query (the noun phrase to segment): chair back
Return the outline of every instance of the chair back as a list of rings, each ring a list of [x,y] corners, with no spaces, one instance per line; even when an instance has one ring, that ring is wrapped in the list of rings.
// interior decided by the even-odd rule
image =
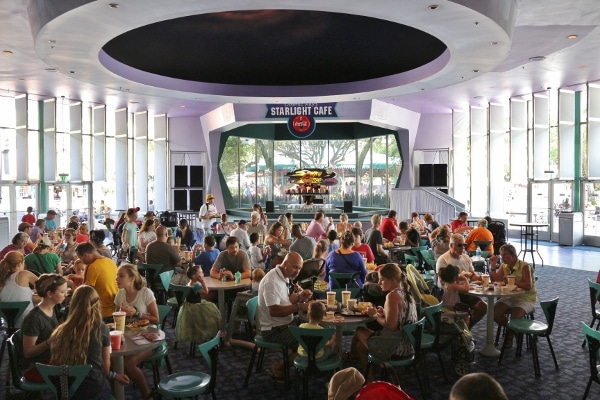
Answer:
[[[490,241],[473,241],[474,244],[478,247],[479,247],[482,252],[487,251],[488,251],[488,255],[489,253],[488,249],[492,242]],[[483,255],[482,256],[483,258]]]
[[[344,288],[354,282],[356,276],[358,276],[361,272],[351,273],[335,273],[331,272],[333,273],[329,273],[330,281],[330,286],[337,288]]]
[[[158,329],[162,329],[161,326],[165,326],[165,321],[168,314],[171,311],[172,307],[167,305],[157,305],[159,317],[159,323],[157,327]]]
[[[12,378],[13,383],[16,388],[21,388],[20,379],[23,375],[23,371],[19,362],[23,357],[22,346],[22,330],[17,330],[7,341],[7,347],[9,358],[9,362],[10,374]]]
[[[440,302],[438,305],[430,306],[423,309],[423,313],[431,329],[430,332],[434,335],[434,339],[433,346],[434,348],[439,345],[441,330],[441,321],[443,302]]]
[[[209,385],[207,393],[214,393],[214,389],[216,384],[217,367],[218,355],[218,350],[220,342],[221,335],[221,331],[218,331],[214,337],[208,341],[197,346],[198,350],[202,355],[209,367],[211,372]]]
[[[348,292],[349,290],[351,292],[350,297],[351,299],[357,298],[361,290],[360,288],[348,288]],[[341,302],[342,300],[342,291],[344,291],[347,289],[332,289],[332,291],[336,293],[336,301]]]
[[[552,333],[553,326],[555,319],[556,312],[559,296],[551,300],[540,302],[541,307],[543,311],[547,321],[548,328],[544,336],[548,336]]]
[[[250,299],[246,302],[247,312],[248,321],[250,326],[254,331],[256,327],[256,323],[255,319],[258,305],[258,296],[257,296]]]
[[[420,250],[420,253],[424,260],[427,261],[433,261],[435,264],[435,256],[433,250],[429,249],[423,249],[425,250]]]
[[[180,306],[181,306],[189,294],[191,288],[189,286],[185,285],[178,285],[170,283],[169,288],[173,293],[177,301],[179,307]]]
[[[60,366],[48,365],[40,363],[36,363],[36,367],[43,379],[58,399],[72,398],[79,387],[92,368],[92,365],[67,366],[65,365]]]
[[[159,271],[163,268],[163,264],[153,264],[143,263],[139,268],[139,270],[145,271],[146,282],[147,282],[148,287],[152,287],[152,284],[157,273]]]
[[[420,244],[421,248],[423,246],[427,246],[429,241],[428,239],[420,239]]]
[[[418,257],[416,255],[404,254],[404,257],[406,264],[412,264],[413,266],[417,266],[420,264],[419,261]]]
[[[591,307],[592,312],[592,316],[596,317],[596,304],[600,295],[600,284],[588,279],[589,291]]]
[[[4,318],[6,322],[8,330],[8,335],[12,335],[16,330],[16,324],[19,319],[27,308],[31,303],[28,301],[20,301],[16,302],[0,302],[0,316]]]
[[[416,322],[411,324],[406,324],[403,326],[403,330],[407,335],[415,351],[415,361],[418,361],[421,357],[421,350],[420,352],[422,338],[424,330],[425,321],[425,317]]]
[[[168,291],[169,289],[171,279],[174,273],[174,271],[170,270],[172,271],[166,271],[159,274],[160,279],[162,284],[165,291]]]
[[[582,330],[586,341],[588,345],[591,379],[599,383],[600,383],[599,356],[600,354],[600,332],[587,325],[583,322],[581,322]]]
[[[290,325],[289,328],[291,333],[298,342],[308,354],[308,366],[309,370],[316,370],[316,354],[321,350],[322,350],[327,343],[335,333],[335,328],[314,329],[306,328],[301,328],[297,326]]]
[[[426,245],[421,245],[423,246],[413,247],[411,249],[412,253],[416,256],[418,257],[420,255],[420,251],[423,250],[427,250],[428,248],[428,246]]]
[[[430,294],[428,285],[419,272],[415,267],[411,265],[407,265],[406,270],[406,275],[415,295],[423,302],[431,306],[436,305],[440,303],[438,299],[434,296]]]
[[[399,345],[401,332],[395,331],[383,330],[379,334],[370,336],[367,341],[369,354],[371,355],[379,361],[390,361],[395,353]],[[421,342],[425,323],[425,318],[423,318],[416,323],[403,325],[403,332],[407,335],[412,346],[413,346],[415,357],[415,359],[420,352]]]
[[[294,283],[298,283],[304,288],[312,289],[314,282],[321,272],[325,263],[325,259],[321,258],[311,258],[303,262],[303,266],[300,272],[297,277],[294,281]],[[312,283],[309,287],[305,287],[301,284],[306,281],[308,285],[308,283]]]

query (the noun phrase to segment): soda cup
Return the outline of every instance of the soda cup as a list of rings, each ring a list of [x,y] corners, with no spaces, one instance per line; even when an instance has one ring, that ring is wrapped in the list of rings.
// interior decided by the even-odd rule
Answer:
[[[109,331],[111,347],[114,350],[119,350],[121,347],[122,335],[122,331],[114,330],[116,331]]]
[[[336,293],[334,292],[327,292],[327,305],[330,306],[334,306],[337,304],[336,301]]]
[[[124,311],[115,311],[117,312],[113,312],[113,318],[115,325],[116,332],[117,331],[124,332],[125,330],[126,314]]]

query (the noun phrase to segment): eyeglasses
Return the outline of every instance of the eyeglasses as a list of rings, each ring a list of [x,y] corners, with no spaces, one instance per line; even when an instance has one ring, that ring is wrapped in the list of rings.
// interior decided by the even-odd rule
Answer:
[[[466,244],[464,243],[452,243],[454,246],[462,248],[466,247]]]

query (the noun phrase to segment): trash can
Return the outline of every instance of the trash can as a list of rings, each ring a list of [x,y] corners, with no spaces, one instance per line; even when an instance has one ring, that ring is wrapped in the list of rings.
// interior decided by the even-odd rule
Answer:
[[[583,242],[583,213],[579,212],[562,212],[559,216],[559,245],[572,246],[581,245]]]

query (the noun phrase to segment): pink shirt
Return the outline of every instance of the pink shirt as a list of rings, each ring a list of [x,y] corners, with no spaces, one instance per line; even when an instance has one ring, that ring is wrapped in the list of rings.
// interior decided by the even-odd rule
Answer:
[[[326,233],[321,223],[313,219],[308,227],[306,232],[306,236],[311,237],[318,241],[323,238]]]

